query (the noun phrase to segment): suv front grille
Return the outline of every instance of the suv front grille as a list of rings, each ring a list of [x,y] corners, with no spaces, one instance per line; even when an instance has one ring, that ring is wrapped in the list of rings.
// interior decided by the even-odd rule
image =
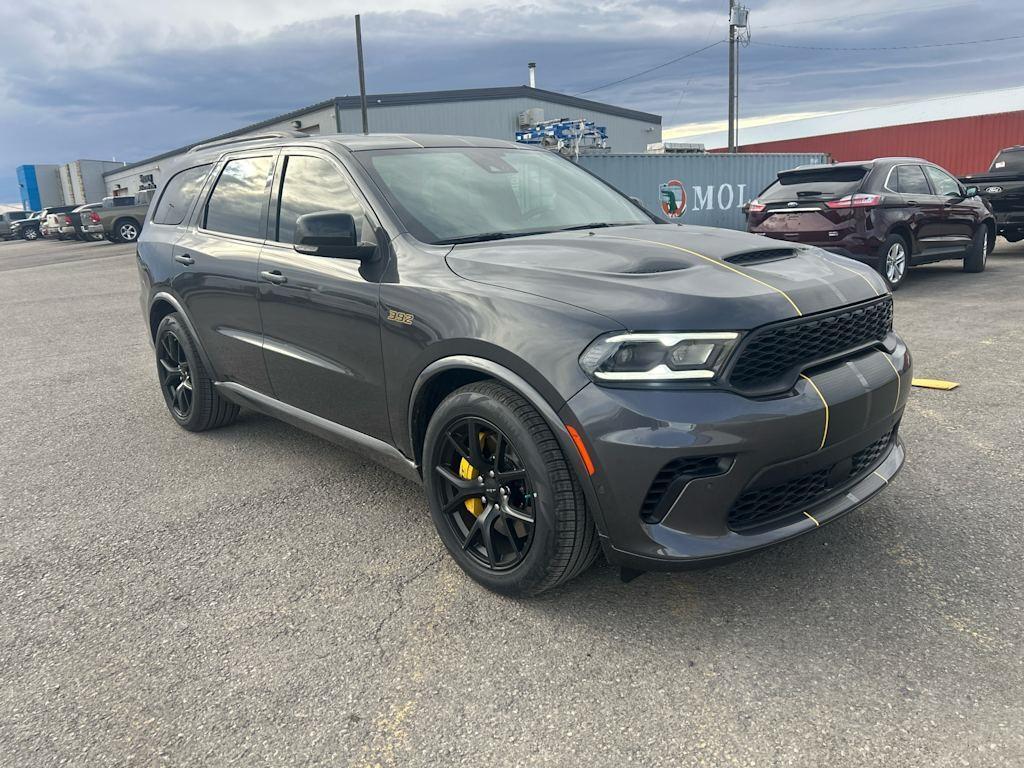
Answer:
[[[753,332],[739,351],[737,360],[729,375],[729,382],[738,390],[761,391],[791,387],[801,369],[815,362],[882,341],[892,329],[893,307],[891,295],[871,303],[762,328]]]
[[[849,475],[836,487],[830,486],[829,476],[840,462],[769,488],[745,491],[734,503],[728,515],[728,527],[735,532],[744,532],[776,524],[794,515],[800,515],[832,493],[861,479],[874,469],[893,441],[897,431],[895,427],[878,440],[849,457],[851,468]]]
[[[669,507],[676,499],[686,483],[695,478],[721,474],[727,470],[731,460],[725,457],[711,456],[707,457],[690,457],[678,458],[666,464],[656,476],[641,506],[641,517],[645,522],[656,523],[663,519]]]

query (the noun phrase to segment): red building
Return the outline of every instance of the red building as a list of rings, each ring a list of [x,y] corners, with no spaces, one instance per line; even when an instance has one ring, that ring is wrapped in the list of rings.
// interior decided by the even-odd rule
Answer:
[[[830,154],[835,161],[864,160],[887,156],[911,156],[924,158],[960,175],[985,171],[998,151],[1005,147],[1024,144],[1024,87],[944,97],[893,105],[853,110],[746,128],[740,123],[740,150],[744,152],[820,152]],[[682,141],[703,142],[710,151],[721,151],[725,145],[725,133],[679,136]]]

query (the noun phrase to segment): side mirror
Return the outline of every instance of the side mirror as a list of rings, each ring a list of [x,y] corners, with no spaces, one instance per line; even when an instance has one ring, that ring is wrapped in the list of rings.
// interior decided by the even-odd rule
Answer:
[[[968,186],[965,191],[965,197],[969,198],[978,196],[979,192],[978,187],[974,186]]]
[[[293,240],[294,249],[300,253],[329,258],[353,259],[362,261],[370,259],[376,252],[376,244],[360,244],[355,220],[351,214],[335,211],[322,211],[303,215],[297,218]]]

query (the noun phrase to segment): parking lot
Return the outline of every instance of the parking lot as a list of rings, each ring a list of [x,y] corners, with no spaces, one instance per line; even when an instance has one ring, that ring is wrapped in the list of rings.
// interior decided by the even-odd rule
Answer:
[[[470,582],[443,552],[419,489],[356,455],[251,411],[227,429],[196,435],[180,430],[165,413],[140,312],[133,248],[102,243],[0,243],[0,385],[4,406],[0,464],[0,765],[398,765],[1017,766],[1024,764],[1024,603],[1020,569],[1024,556],[1021,381],[1024,377],[1024,245],[1001,242],[984,274],[967,275],[953,262],[915,269],[896,297],[896,322],[915,354],[915,375],[960,382],[954,392],[914,389],[902,427],[910,459],[894,485],[864,508],[811,535],[734,564],[703,572],[647,575],[624,585],[612,567],[600,564],[560,590],[526,602],[501,598]]]

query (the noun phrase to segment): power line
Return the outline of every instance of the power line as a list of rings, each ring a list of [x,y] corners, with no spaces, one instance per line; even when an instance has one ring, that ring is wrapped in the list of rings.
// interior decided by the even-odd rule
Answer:
[[[823,51],[890,51],[924,49],[974,45],[1024,39],[1024,34],[1003,37],[978,40],[899,46],[853,47],[819,46],[806,46],[791,44],[775,43],[756,40],[751,41],[752,45],[768,46],[780,48]]]
[[[628,81],[691,57],[722,44],[726,41],[720,40],[706,46],[652,67],[612,82],[606,83],[577,93],[574,95],[579,96],[616,85]]]

